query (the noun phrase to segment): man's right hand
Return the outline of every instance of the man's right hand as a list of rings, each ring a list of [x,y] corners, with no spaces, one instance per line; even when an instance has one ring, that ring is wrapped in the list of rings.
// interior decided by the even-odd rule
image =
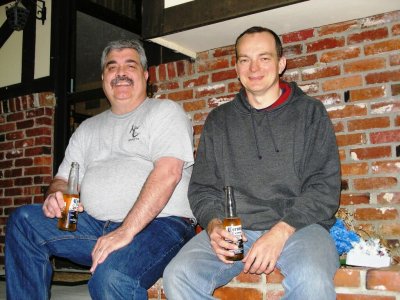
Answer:
[[[65,204],[63,197],[63,193],[59,191],[58,191],[48,195],[44,202],[42,209],[45,216],[49,218],[55,218],[53,217],[61,218],[61,212],[64,208]],[[84,210],[83,206],[80,202],[78,208],[78,212],[82,212]]]
[[[222,225],[222,221],[219,219],[214,219],[209,222],[207,228],[207,232],[209,236],[211,245],[218,258],[225,263],[233,264],[233,261],[227,260],[226,257],[230,256],[234,256],[234,253],[228,250],[234,250],[238,248],[236,244],[228,241],[236,242],[237,241],[236,237],[229,233]]]
[[[63,193],[59,191],[53,193],[51,193],[47,196],[44,202],[42,209],[45,216],[49,218],[55,218],[53,217],[61,218],[61,211],[63,208],[65,204],[63,197]]]

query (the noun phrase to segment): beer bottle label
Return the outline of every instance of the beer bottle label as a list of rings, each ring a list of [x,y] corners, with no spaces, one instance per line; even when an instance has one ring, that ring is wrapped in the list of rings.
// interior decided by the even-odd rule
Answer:
[[[79,198],[75,197],[72,197],[70,203],[69,207],[68,208],[68,217],[69,223],[74,224],[78,223],[77,222],[77,212],[79,204]]]
[[[238,249],[236,250],[230,250],[234,253],[237,254],[241,254],[245,251],[243,249],[242,230],[242,226],[240,225],[233,225],[231,226],[227,226],[226,229],[229,232],[237,238],[237,240],[236,244],[238,247]]]

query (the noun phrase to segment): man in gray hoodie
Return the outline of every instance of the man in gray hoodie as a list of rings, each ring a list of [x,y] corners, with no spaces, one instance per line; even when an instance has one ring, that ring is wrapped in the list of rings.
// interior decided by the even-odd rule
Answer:
[[[340,164],[334,131],[324,106],[321,102],[304,94],[296,84],[282,81],[280,77],[286,66],[280,39],[273,31],[262,27],[251,27],[236,39],[236,70],[243,87],[233,100],[213,110],[205,122],[189,187],[189,198],[192,210],[200,225],[206,229],[189,241],[167,267],[164,273],[164,288],[168,299],[213,299],[212,294],[216,288],[225,284],[241,272],[258,274],[269,273],[278,268],[284,276],[285,299],[336,299],[333,280],[338,264],[338,256],[334,242],[327,231],[335,222],[335,213],[339,205],[340,185]],[[240,261],[227,260],[237,246],[228,240],[237,241],[221,224],[225,216],[223,187],[228,185],[234,187],[238,216],[242,219],[245,257]]]

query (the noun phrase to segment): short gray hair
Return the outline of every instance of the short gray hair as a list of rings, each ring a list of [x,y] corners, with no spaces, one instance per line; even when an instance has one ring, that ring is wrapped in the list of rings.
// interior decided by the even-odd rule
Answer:
[[[145,71],[147,70],[147,58],[142,44],[139,40],[133,39],[131,40],[121,40],[113,41],[109,42],[107,46],[105,48],[102,53],[101,60],[101,70],[103,71],[105,66],[106,60],[107,55],[113,50],[121,49],[125,49],[127,48],[136,50],[138,53],[140,58],[140,62],[142,66]]]

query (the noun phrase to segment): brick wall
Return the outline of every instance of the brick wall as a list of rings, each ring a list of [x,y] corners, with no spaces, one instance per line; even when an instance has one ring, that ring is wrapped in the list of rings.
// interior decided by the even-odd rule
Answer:
[[[9,99],[5,99],[0,102],[0,213],[0,266],[4,266],[4,251],[5,229],[7,218],[14,208],[24,204],[43,203],[43,195],[52,177],[53,172],[52,168],[53,120],[55,101],[54,93],[41,93]]]
[[[388,13],[341,23],[284,34],[281,36],[287,61],[287,69],[283,77],[286,81],[296,81],[306,93],[320,100],[325,104],[335,128],[341,158],[342,180],[341,210],[347,212],[354,220],[356,226],[372,235],[383,237],[398,259],[400,252],[400,182],[400,10]],[[240,87],[234,68],[235,60],[233,45],[200,53],[194,62],[182,61],[165,64],[150,68],[150,78],[157,98],[171,98],[180,103],[192,118],[194,125],[196,146],[199,139],[204,121],[211,110],[221,104],[231,100]]]

